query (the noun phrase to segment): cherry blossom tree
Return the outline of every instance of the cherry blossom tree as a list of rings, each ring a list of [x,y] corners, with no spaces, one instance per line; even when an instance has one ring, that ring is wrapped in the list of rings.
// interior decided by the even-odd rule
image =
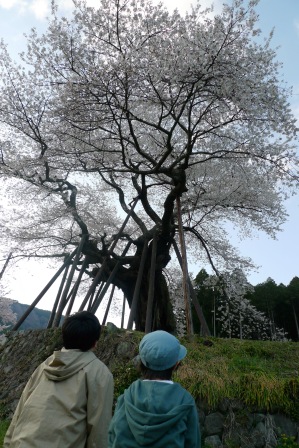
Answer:
[[[55,4],[47,31],[40,37],[34,29],[28,37],[28,50],[22,56],[22,65],[14,64],[2,42],[0,68],[1,78],[0,129],[1,137],[0,182],[7,199],[5,211],[0,218],[4,232],[3,243],[13,247],[14,252],[28,256],[63,257],[79,244],[82,235],[87,236],[82,251],[90,257],[85,275],[93,277],[106,258],[105,281],[117,262],[121,265],[112,282],[122,290],[131,306],[143,248],[148,249],[135,320],[137,329],[144,329],[148,295],[153,238],[157,235],[157,251],[155,267],[155,328],[174,329],[175,324],[164,270],[173,255],[172,246],[178,235],[178,211],[180,207],[189,257],[198,263],[210,262],[215,271],[252,266],[251,261],[241,257],[231,245],[227,229],[228,222],[248,236],[258,228],[273,237],[285,219],[284,201],[298,184],[298,161],[295,154],[296,125],[288,103],[289,90],[280,79],[280,67],[270,40],[260,43],[255,7],[258,1],[234,1],[232,7],[224,6],[222,13],[213,18],[198,5],[182,16],[177,11],[170,13],[161,5],[154,6],[149,0],[100,0],[98,9],[87,7],[81,0],[76,0],[72,19],[61,18]],[[138,202],[117,246],[109,251],[121,224],[135,198]],[[129,241],[130,247],[125,256],[122,251]]]
[[[286,340],[286,336],[284,330],[275,326],[271,320],[262,312],[260,311],[245,297],[247,293],[253,292],[254,288],[247,280],[243,270],[236,269],[231,272],[226,272],[222,273],[219,283],[223,293],[221,294],[217,311],[217,319],[221,326],[221,332],[222,336],[230,337],[236,337],[241,339]]]
[[[280,328],[274,325],[268,317],[262,312],[257,310],[250,302],[247,298],[241,297],[232,297],[228,300],[221,297],[217,311],[217,319],[221,328],[219,337],[246,339],[273,340],[282,341],[287,340],[287,335],[283,328]]]
[[[170,299],[173,309],[175,317],[176,323],[176,330],[178,335],[182,336],[186,335],[187,331],[186,320],[186,311],[183,298],[184,297],[182,273],[179,267],[173,267],[164,271],[166,278]]]
[[[222,272],[219,276],[206,274],[206,278],[202,275],[197,277],[198,296],[200,297],[202,289],[207,290],[213,290],[212,295],[209,295],[210,303],[214,297],[214,303],[209,304],[214,306],[212,311],[214,320],[214,329],[217,325],[217,336],[221,337],[245,339],[276,340],[284,341],[288,336],[284,329],[279,327],[263,312],[257,309],[249,299],[250,293],[254,293],[254,288],[247,280],[243,271],[237,268],[230,272]]]

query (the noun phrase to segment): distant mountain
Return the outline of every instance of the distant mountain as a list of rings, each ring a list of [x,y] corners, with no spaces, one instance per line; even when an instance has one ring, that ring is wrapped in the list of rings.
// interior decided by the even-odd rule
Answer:
[[[46,328],[51,314],[51,312],[46,310],[36,308],[32,310],[32,311],[20,327],[19,330],[40,329]],[[11,306],[12,310],[17,316],[17,322],[21,318],[30,305],[26,304],[22,304],[18,302],[13,302]]]

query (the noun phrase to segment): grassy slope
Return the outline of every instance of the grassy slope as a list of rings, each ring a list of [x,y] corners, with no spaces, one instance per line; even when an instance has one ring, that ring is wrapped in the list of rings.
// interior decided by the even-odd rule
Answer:
[[[299,420],[299,343],[285,343],[265,341],[252,341],[233,339],[218,339],[210,338],[206,340],[195,336],[192,340],[183,340],[188,349],[188,356],[178,373],[177,378],[192,394],[195,398],[203,400],[212,409],[224,397],[241,400],[251,407],[273,412],[280,411]]]
[[[184,338],[180,341],[187,347],[188,353],[182,364],[175,375],[174,380],[180,382],[194,397],[198,403],[203,403],[205,408],[209,410],[215,409],[223,398],[242,401],[249,409],[262,411],[281,412],[299,421],[299,343],[289,342],[254,341],[233,339],[201,338],[196,335],[189,338]],[[132,364],[126,363],[119,363],[117,368],[112,369],[115,380],[115,392],[116,398],[133,381],[139,376]],[[134,332],[134,338],[136,346],[136,354],[139,341],[144,334]]]

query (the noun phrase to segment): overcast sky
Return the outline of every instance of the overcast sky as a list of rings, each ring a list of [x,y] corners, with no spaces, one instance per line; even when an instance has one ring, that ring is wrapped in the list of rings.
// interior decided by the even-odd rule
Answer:
[[[299,196],[295,196],[286,203],[289,219],[285,224],[276,241],[269,238],[262,234],[257,234],[255,239],[235,242],[244,256],[250,256],[258,267],[257,271],[248,276],[248,280],[253,284],[261,283],[269,277],[273,278],[277,283],[283,282],[286,286],[295,275],[299,276],[299,225]],[[288,85],[293,86],[293,94],[290,100],[294,113],[299,120],[299,0],[261,0],[257,10],[260,17],[259,26],[266,37],[274,27],[273,47],[279,46],[277,53],[278,58],[283,64],[283,76]],[[0,36],[8,45],[10,52],[17,55],[25,46],[24,34],[34,27],[41,31],[46,27],[46,17],[50,11],[50,0],[0,0]],[[23,264],[17,272],[9,272],[11,297],[23,303],[31,303],[40,290],[42,285],[51,275],[46,272],[36,274],[32,268],[28,268],[29,264]],[[187,8],[190,2],[185,0],[163,0],[169,8],[177,7],[183,11]],[[213,2],[218,12],[223,1],[201,0],[201,6],[210,6]],[[58,0],[59,6],[67,13],[72,4],[72,0]],[[192,273],[196,275],[203,266],[198,266]],[[88,0],[89,4],[96,5],[98,0]],[[22,285],[22,297],[19,296],[21,283]],[[231,4],[231,0],[226,1]],[[36,266],[40,266],[39,262]]]

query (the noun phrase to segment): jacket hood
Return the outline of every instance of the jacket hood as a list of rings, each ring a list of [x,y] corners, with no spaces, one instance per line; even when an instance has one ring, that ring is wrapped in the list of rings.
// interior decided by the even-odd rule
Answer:
[[[154,381],[142,381],[138,380],[131,385],[131,387],[124,392],[124,404],[127,421],[131,431],[135,438],[137,443],[142,446],[154,446],[156,441],[160,439],[175,426],[192,410],[193,406],[192,398],[186,400],[186,394],[182,394],[182,387],[178,384],[158,383]],[[180,393],[182,397],[181,402],[177,399]],[[176,397],[173,403],[172,402],[172,397]]]
[[[44,364],[44,372],[46,376],[49,380],[56,381],[62,381],[72,376],[91,362],[96,358],[93,352],[84,352],[77,350],[70,350],[66,351],[54,351],[53,355],[48,358]]]

